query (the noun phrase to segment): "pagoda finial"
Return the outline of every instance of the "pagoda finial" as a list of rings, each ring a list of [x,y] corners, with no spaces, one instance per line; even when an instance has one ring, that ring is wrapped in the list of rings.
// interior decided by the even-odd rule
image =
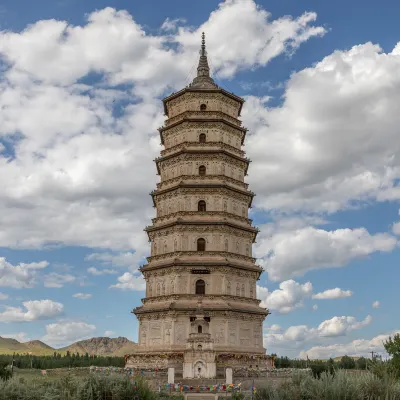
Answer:
[[[200,88],[215,88],[218,86],[214,82],[210,75],[210,69],[208,63],[206,48],[205,39],[205,34],[206,33],[202,32],[202,36],[200,54],[199,61],[197,69],[197,75],[190,86]]]
[[[202,39],[201,52],[201,56],[206,56],[206,52],[205,39],[205,34],[206,33],[202,32]]]

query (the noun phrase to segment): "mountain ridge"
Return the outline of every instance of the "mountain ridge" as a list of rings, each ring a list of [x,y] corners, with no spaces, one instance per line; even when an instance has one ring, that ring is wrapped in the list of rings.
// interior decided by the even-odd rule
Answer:
[[[39,340],[33,340],[25,342],[20,342],[13,338],[5,338],[0,336],[0,354],[14,354],[12,353],[39,355],[51,355],[55,352],[60,353],[63,355],[69,351],[71,354],[79,352],[81,354],[89,353],[90,355],[105,356],[122,356],[134,350],[137,345],[135,342],[131,341],[125,337],[109,338],[111,337],[95,337],[88,339],[75,342],[67,346],[59,348],[54,348]]]

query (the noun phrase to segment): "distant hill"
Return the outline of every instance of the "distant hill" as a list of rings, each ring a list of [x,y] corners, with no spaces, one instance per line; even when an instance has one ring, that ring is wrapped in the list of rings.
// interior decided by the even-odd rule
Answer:
[[[81,354],[89,353],[90,355],[113,356],[122,356],[133,351],[137,344],[124,337],[113,338],[103,337],[93,338],[86,340],[76,342],[64,348],[56,349],[38,340],[34,340],[23,343],[20,342],[15,339],[0,337],[0,354],[11,354],[15,353],[24,354],[31,353],[34,355],[52,355],[55,351],[64,354],[68,351],[72,354],[78,352]]]
[[[89,355],[95,354],[96,355],[109,355],[122,356],[132,351],[137,345],[137,344],[131,341],[124,337],[113,338],[105,337],[96,337],[98,338],[93,338],[76,342],[66,347],[59,349],[60,352],[65,352],[70,351],[70,353],[75,353],[79,352],[81,354],[89,353]]]

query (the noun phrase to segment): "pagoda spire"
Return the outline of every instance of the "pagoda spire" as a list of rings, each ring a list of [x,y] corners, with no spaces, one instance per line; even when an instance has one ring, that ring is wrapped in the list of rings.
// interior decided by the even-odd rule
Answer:
[[[216,88],[217,86],[213,80],[210,76],[210,70],[208,62],[206,49],[205,38],[205,34],[203,31],[202,36],[200,54],[199,61],[197,69],[197,75],[190,86],[192,87],[205,88]]]

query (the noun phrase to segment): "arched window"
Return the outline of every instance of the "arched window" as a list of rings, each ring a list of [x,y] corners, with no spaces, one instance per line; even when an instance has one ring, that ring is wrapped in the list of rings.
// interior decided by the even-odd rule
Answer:
[[[202,327],[200,324],[198,327],[198,333],[202,333]]]
[[[197,241],[197,251],[205,251],[206,246],[206,242],[204,238],[199,238]]]
[[[201,351],[202,350],[202,346],[200,343],[197,347],[198,351]],[[199,369],[200,371],[200,368]]]
[[[201,133],[199,136],[199,143],[205,143],[206,141],[206,135],[205,133]]]
[[[206,202],[204,200],[200,200],[198,203],[198,211],[206,211]]]
[[[200,110],[203,111],[205,111],[207,108],[206,104],[201,104],[200,106]]]
[[[199,167],[199,175],[202,176],[206,175],[206,167],[203,165]]]
[[[196,286],[195,291],[196,295],[204,295],[205,293],[205,284],[204,280],[201,280],[201,279],[196,282]]]

